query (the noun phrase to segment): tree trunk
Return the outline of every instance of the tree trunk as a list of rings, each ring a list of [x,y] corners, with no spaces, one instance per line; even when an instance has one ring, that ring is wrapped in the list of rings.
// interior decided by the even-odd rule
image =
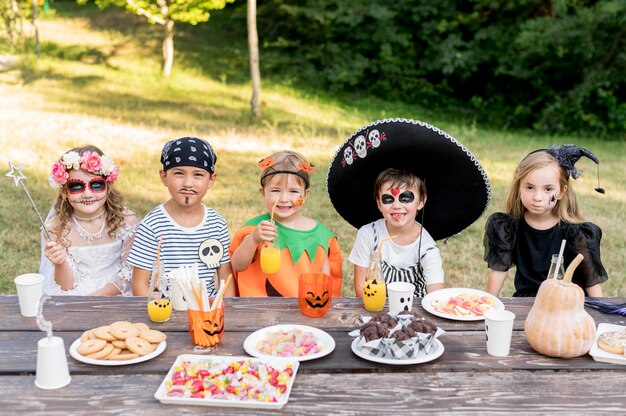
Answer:
[[[22,35],[19,31],[18,23],[18,19],[20,19],[19,8],[17,0],[11,0],[11,4],[10,11],[7,9],[5,19],[5,24],[9,36],[9,40],[12,46],[17,46],[18,38]]]
[[[162,69],[162,73],[164,78],[168,78],[171,72],[172,67],[173,63],[174,51],[174,20],[167,18],[164,25],[164,31],[165,31],[163,43]]]
[[[36,0],[32,0],[33,10],[33,17],[32,17],[35,34],[35,50],[36,56],[38,59],[40,50],[39,44],[39,40],[38,19],[37,15],[38,7],[38,1]]]
[[[251,112],[253,117],[257,118],[261,118],[262,115],[259,103],[260,98],[261,81],[259,63],[258,36],[256,21],[256,0],[247,0],[247,14],[248,38],[250,62],[250,66],[252,85]]]

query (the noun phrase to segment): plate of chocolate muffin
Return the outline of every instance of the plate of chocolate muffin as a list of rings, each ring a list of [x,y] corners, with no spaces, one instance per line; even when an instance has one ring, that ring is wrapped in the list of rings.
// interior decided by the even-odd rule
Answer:
[[[374,316],[351,335],[359,334],[351,344],[352,351],[358,356],[366,360],[379,363],[394,365],[410,365],[428,362],[436,359],[442,355],[445,349],[440,340],[435,337],[442,333],[434,323],[413,312],[404,312],[400,315],[393,316],[387,313],[380,313]]]

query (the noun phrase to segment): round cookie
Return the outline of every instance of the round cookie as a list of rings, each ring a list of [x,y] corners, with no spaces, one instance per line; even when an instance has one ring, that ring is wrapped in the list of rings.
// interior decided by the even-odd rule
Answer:
[[[153,350],[151,343],[146,340],[142,338],[136,337],[130,337],[125,340],[128,350],[134,353],[138,354],[142,356],[145,355],[150,354]]]
[[[108,360],[112,359],[112,357],[121,353],[122,349],[115,347],[114,347],[112,352],[107,356],[103,359]]]
[[[98,327],[93,330],[94,335],[98,338],[107,341],[112,341],[116,339],[116,337],[111,334],[111,330],[110,326],[106,325],[108,326],[102,326]]]
[[[622,332],[603,332],[599,337],[597,343],[601,349],[610,353],[617,354],[624,354],[626,345],[626,333]]]
[[[139,335],[140,331],[137,327],[131,326],[121,326],[113,327],[111,326],[110,332],[113,336],[119,340],[125,340],[130,337],[135,337]]]
[[[149,326],[147,324],[140,322],[136,322],[138,323],[133,323],[132,325],[137,328],[141,331],[146,331],[150,330]]]
[[[84,342],[90,339],[94,339],[95,337],[95,335],[93,335],[93,329],[92,331],[91,329],[84,332],[83,333],[80,338],[82,342]]]
[[[90,339],[83,342],[77,347],[77,352],[82,355],[85,356],[101,351],[107,344],[106,340],[98,339]]]
[[[101,350],[91,354],[85,356],[93,359],[100,360],[104,359],[111,354],[115,348],[112,344],[108,343],[106,343],[105,347]]]
[[[109,358],[111,360],[129,360],[134,359],[139,357],[139,355],[135,353],[133,353],[127,350],[124,350],[120,352],[120,353]]]
[[[124,340],[120,340],[118,339],[110,342],[117,348],[119,348],[122,350],[126,349],[126,343]]]
[[[166,340],[167,336],[163,333],[161,331],[155,330],[148,330],[146,331],[142,331],[139,335],[139,337],[151,343],[153,343],[157,344],[161,342]]]
[[[123,328],[127,328],[128,327],[133,326],[133,323],[128,321],[117,321],[109,325],[111,329]]]

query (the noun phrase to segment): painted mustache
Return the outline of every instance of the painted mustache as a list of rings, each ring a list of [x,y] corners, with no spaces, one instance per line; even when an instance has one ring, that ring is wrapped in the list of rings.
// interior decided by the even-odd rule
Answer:
[[[197,195],[197,191],[196,191],[192,189],[183,188],[179,190],[179,192],[184,193],[191,193],[195,195],[196,193]]]

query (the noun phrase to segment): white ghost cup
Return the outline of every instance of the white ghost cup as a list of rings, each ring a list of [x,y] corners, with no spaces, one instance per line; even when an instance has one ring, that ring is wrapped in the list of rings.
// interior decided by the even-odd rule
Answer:
[[[394,315],[396,315],[403,311],[410,311],[412,308],[413,298],[415,287],[413,284],[406,282],[392,282],[387,285],[387,291],[389,302],[389,312]]]

